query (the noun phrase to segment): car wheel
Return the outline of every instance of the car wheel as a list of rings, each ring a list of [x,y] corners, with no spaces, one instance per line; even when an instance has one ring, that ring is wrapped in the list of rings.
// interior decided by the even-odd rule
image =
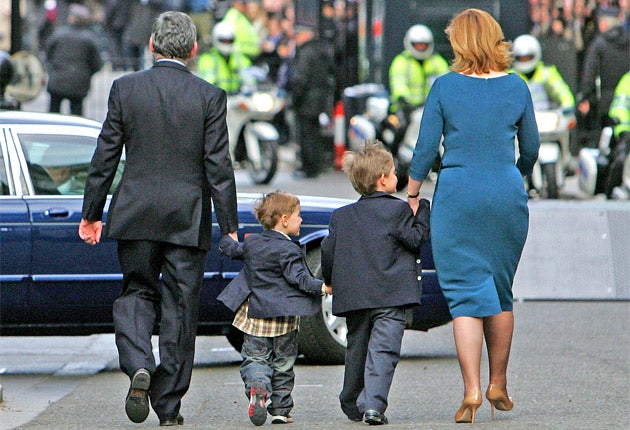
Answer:
[[[304,355],[307,360],[319,364],[343,364],[345,360],[347,329],[345,318],[337,317],[332,314],[332,296],[324,296],[322,300],[322,308],[320,312],[312,316],[302,317],[300,321],[299,346],[300,353]],[[321,247],[316,247],[307,251],[307,263],[314,276],[322,279],[321,262]]]

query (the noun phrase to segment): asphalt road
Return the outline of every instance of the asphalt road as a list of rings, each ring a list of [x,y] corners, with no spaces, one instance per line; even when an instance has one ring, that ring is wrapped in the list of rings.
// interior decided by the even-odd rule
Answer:
[[[630,341],[630,308],[628,302],[522,302],[515,304],[516,327],[509,372],[509,388],[516,405],[512,412],[497,412],[494,420],[485,401],[477,415],[477,427],[489,429],[625,429],[630,421]],[[124,411],[124,402],[129,380],[116,369],[116,351],[111,334],[76,338],[0,338],[0,360],[4,373],[0,378],[5,390],[5,400],[0,413],[0,429],[92,429],[153,428],[158,426],[158,418],[152,413],[145,423],[137,425],[127,420]],[[426,333],[407,331],[403,343],[403,357],[397,369],[386,413],[390,420],[389,428],[412,429],[440,429],[463,428],[452,420],[462,398],[461,380],[449,324]],[[199,337],[197,345],[196,364],[190,390],[183,400],[182,412],[190,429],[232,429],[253,428],[247,417],[247,405],[239,375],[239,356],[222,337]],[[343,366],[315,366],[300,361],[296,366],[295,408],[293,429],[327,429],[360,428],[363,424],[348,421],[339,408],[337,399],[343,375]],[[485,353],[481,381],[487,381]]]

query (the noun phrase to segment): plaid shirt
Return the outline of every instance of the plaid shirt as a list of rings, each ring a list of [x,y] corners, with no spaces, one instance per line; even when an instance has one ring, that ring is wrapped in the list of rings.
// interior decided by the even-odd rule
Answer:
[[[299,316],[289,316],[270,318],[252,318],[248,317],[249,302],[245,301],[239,308],[233,321],[232,325],[241,331],[247,334],[260,337],[277,337],[299,328]]]

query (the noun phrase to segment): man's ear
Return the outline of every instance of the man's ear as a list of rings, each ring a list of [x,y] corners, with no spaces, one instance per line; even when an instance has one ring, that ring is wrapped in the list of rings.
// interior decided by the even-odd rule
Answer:
[[[151,53],[154,53],[154,48],[152,36],[151,36],[149,40],[149,48]]]
[[[192,59],[196,54],[198,50],[198,43],[195,41],[192,49],[189,56],[189,59]]]

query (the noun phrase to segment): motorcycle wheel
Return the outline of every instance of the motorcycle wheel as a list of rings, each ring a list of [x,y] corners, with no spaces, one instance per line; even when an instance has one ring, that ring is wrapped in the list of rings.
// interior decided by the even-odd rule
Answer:
[[[397,163],[396,166],[396,175],[398,180],[397,185],[396,187],[397,191],[401,191],[407,186],[409,177],[409,167]]]
[[[345,318],[337,317],[332,314],[332,296],[323,296],[322,301],[322,308],[320,312],[314,315],[300,318],[299,351],[308,361],[319,364],[329,364],[333,365],[344,364],[345,360],[347,328]],[[314,276],[321,279],[322,275],[321,268],[321,251],[319,247],[315,247],[307,252],[306,261]]]
[[[546,193],[545,197],[549,199],[559,199],[559,189],[556,178],[556,163],[549,163],[542,166],[543,174],[543,189]]]
[[[248,160],[247,163],[247,169],[251,178],[255,184],[268,184],[272,179],[277,171],[278,161],[278,143],[275,141],[259,141],[261,156],[261,163],[257,166]]]
[[[625,159],[627,158],[627,153],[626,142],[620,141],[614,149],[612,155],[608,170],[604,184],[606,198],[611,199],[614,188],[622,184],[623,180],[623,172]]]

